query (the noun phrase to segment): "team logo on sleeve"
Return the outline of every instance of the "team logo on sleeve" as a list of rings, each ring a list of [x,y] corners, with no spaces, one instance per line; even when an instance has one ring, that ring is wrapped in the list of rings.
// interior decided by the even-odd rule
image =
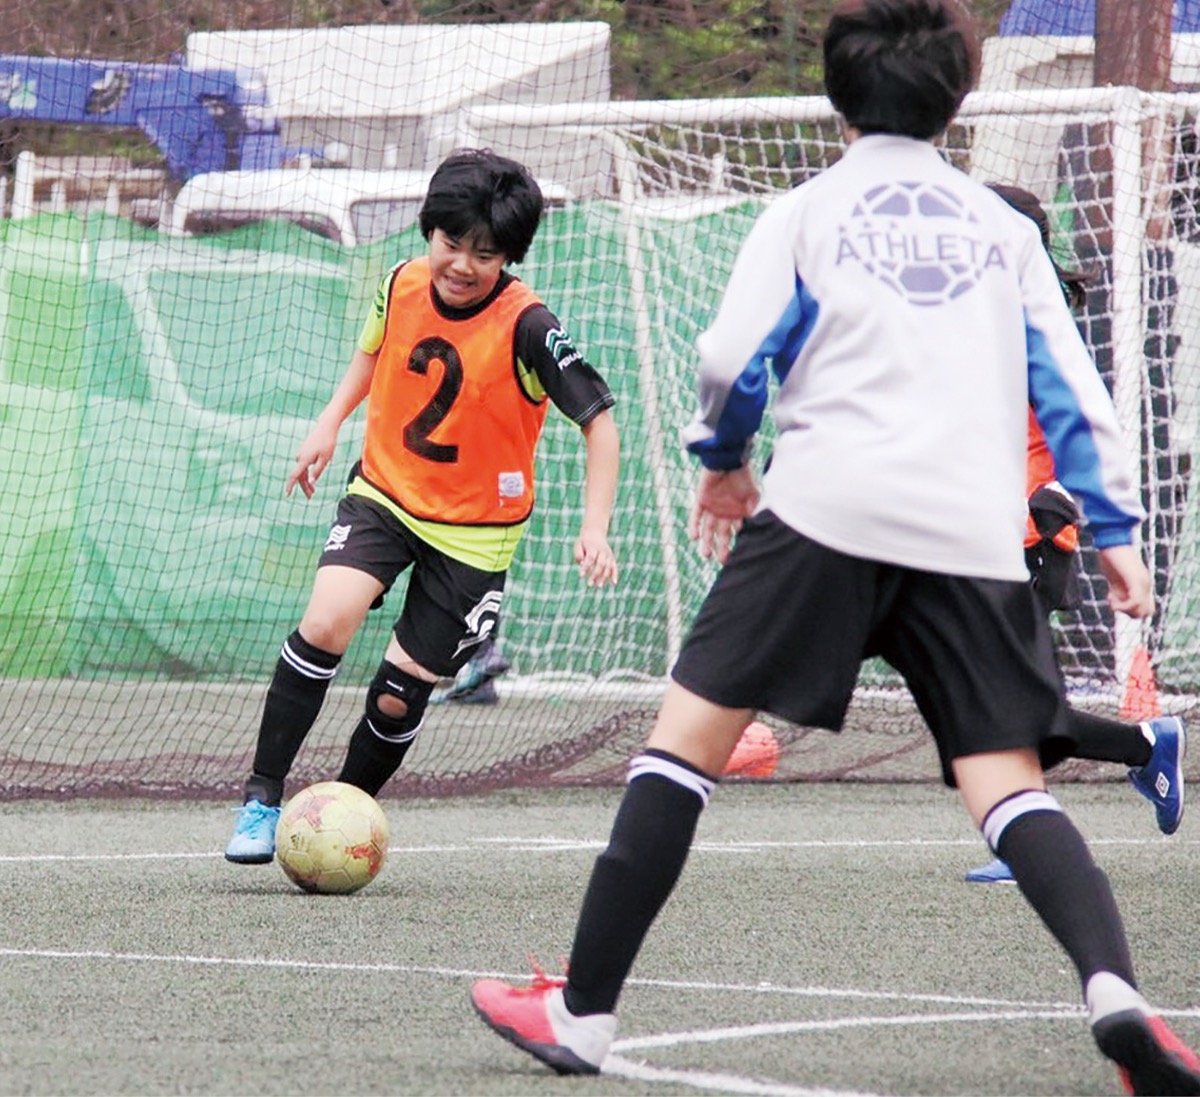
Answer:
[[[976,217],[951,190],[926,182],[895,182],[872,188],[855,204],[849,221],[839,226],[837,263],[854,262],[906,300],[917,306],[939,306],[970,291],[990,268],[1005,269],[1008,263],[999,244],[984,239]]]
[[[582,356],[575,347],[569,334],[563,328],[553,328],[546,333],[545,340],[545,346],[557,364],[560,371],[564,371],[571,365],[580,360]]]

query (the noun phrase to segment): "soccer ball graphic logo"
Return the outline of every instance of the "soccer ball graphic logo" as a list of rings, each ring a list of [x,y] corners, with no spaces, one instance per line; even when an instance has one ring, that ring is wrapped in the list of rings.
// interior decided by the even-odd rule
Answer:
[[[946,303],[975,287],[988,264],[1003,265],[1003,256],[979,239],[974,216],[954,193],[941,186],[925,182],[893,182],[870,189],[854,207],[852,224],[843,227],[840,260],[848,254],[857,259],[867,271],[913,305],[932,306]]]
[[[388,824],[381,807],[373,797],[356,786],[328,780],[306,787],[289,800],[281,813],[276,832],[276,856],[286,875],[304,891],[325,894],[344,894],[360,890],[378,874],[386,858],[389,836]]]

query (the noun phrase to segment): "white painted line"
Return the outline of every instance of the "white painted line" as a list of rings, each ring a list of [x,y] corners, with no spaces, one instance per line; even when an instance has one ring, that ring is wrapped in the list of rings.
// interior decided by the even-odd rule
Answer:
[[[339,971],[370,973],[433,975],[456,978],[498,978],[516,982],[527,980],[529,975],[484,972],[473,970],[399,964],[342,962],[208,956],[184,954],[124,953],[102,950],[25,949],[0,947],[0,957],[80,961],[92,960],[129,963],[166,964],[295,970]]]
[[[737,1026],[626,1038],[615,1041],[602,1072],[640,1082],[683,1085],[700,1090],[759,1097],[873,1097],[860,1091],[805,1087],[713,1072],[663,1068],[631,1061],[623,1056],[632,1051],[813,1032],[824,1032],[867,1027],[1068,1019],[1079,1020],[1085,1012],[1076,1003],[963,1013],[917,1014],[839,1018]],[[528,975],[433,966],[325,962],[259,958],[239,958],[182,954],[122,953],[103,950],[71,950],[0,948],[0,958],[163,964],[422,975],[465,980],[496,978],[522,984]],[[827,997],[887,999],[912,1003],[931,1002],[988,1003],[986,999],[802,987],[791,988],[759,984],[751,985],[691,983],[630,979],[628,984],[664,988],[741,989],[755,992]],[[1200,1008],[1185,1010],[1159,1010],[1166,1017],[1200,1017]]]
[[[611,1053],[602,1065],[602,1073],[645,1082],[683,1084],[694,1088],[755,1097],[872,1097],[863,1091],[805,1087],[740,1076],[682,1069],[666,1069],[630,1061],[622,1056],[627,1052],[679,1047],[689,1044],[712,1043],[812,1032],[827,1032],[854,1028],[988,1022],[1035,1019],[1079,1019],[1086,1012],[1080,1007],[1058,1010],[1014,1010],[1002,1012],[838,1018],[822,1020],[737,1026],[614,1040]]]
[[[529,981],[529,972],[516,973],[393,964],[207,956],[183,954],[127,953],[99,950],[67,950],[0,947],[0,957],[176,964],[270,968],[277,969],[355,971],[365,973],[399,973],[432,975],[459,978],[494,978],[518,984]],[[685,990],[810,998],[882,1001],[1004,1008],[1048,1009],[1058,1011],[1078,1009],[1076,1002],[1045,1003],[963,996],[869,991],[859,989],[804,986],[795,987],[761,982],[752,984],[697,981],[658,980],[634,977],[627,980],[627,985],[674,991]]]
[[[753,984],[722,983],[701,981],[665,980],[629,978],[627,984],[660,989],[729,993],[745,993],[769,996],[796,997],[816,999],[841,999],[884,1002],[918,1003],[996,1008],[1048,1009],[1057,1011],[1081,1008],[1077,1002],[1043,1002],[958,995],[881,991],[813,986],[792,986],[761,982]]]
[[[87,862],[118,862],[188,860],[192,859],[201,860],[224,856],[220,851],[202,852],[136,853],[112,854],[63,854],[33,853],[21,855],[0,855],[0,863]]]
[[[602,1074],[622,1077],[642,1082],[680,1084],[703,1090],[712,1090],[720,1093],[756,1095],[763,1097],[873,1097],[868,1093],[857,1091],[802,1087],[711,1072],[658,1068],[642,1063],[634,1063],[610,1053],[603,1065]]]
[[[868,1027],[903,1027],[907,1026],[1043,1019],[1080,1018],[1085,1012],[1081,1006],[1056,1009],[1007,1010],[987,1012],[975,1011],[963,1013],[882,1015],[765,1023],[635,1037],[614,1041],[613,1050],[620,1052],[749,1039],[809,1032],[825,1032]]]
[[[983,847],[983,838],[978,836],[958,839],[937,838],[933,839],[912,838],[908,839],[758,841],[695,841],[692,851],[711,852],[737,852],[763,850],[814,849],[870,849]],[[517,851],[544,849],[554,850],[603,848],[606,843],[593,840],[540,837],[506,837],[472,838],[473,843],[505,846]],[[1087,838],[1088,846],[1183,846],[1200,844],[1200,839],[1183,839],[1159,835],[1142,838]]]
[[[295,970],[347,971],[368,974],[374,973],[427,975],[460,979],[494,978],[517,984],[529,982],[530,974],[423,965],[297,960],[280,958],[228,957],[187,954],[128,953],[105,950],[76,950],[0,947],[0,957],[80,961],[87,960],[133,963],[151,963]],[[734,992],[791,997],[883,1001],[971,1006],[1005,1010],[1041,1011],[1054,1016],[1081,1011],[1077,1002],[1048,1002],[919,993],[869,991],[855,988],[793,986],[765,983],[744,984],[700,981],[661,980],[632,977],[626,985],[653,989]],[[1155,1006],[1165,1016],[1184,1017],[1200,1016],[1200,1008],[1168,1010]],[[824,1022],[796,1022],[803,1027]]]
[[[691,848],[698,853],[741,853],[762,851],[820,849],[852,849],[975,848],[985,855],[982,838],[946,839],[914,839],[868,840],[726,841],[699,841]],[[445,845],[389,846],[389,855],[436,855],[479,852],[480,847],[502,847],[505,852],[556,853],[577,851],[586,852],[605,848],[606,842],[601,840],[512,836],[508,837],[474,838],[465,844]],[[195,852],[91,853],[68,854],[48,853],[0,854],[0,864],[41,863],[87,863],[222,859],[223,853],[219,850]],[[1199,845],[1200,839],[1158,836],[1142,838],[1088,838],[1088,846],[1153,847],[1157,849]]]

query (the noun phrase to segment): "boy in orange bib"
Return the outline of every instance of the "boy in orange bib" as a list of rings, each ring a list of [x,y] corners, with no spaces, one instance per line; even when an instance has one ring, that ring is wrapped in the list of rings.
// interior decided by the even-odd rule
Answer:
[[[587,451],[582,520],[573,555],[585,580],[596,587],[616,582],[618,569],[608,536],[619,462],[618,434],[610,409],[615,399],[600,374],[584,359],[555,315],[506,266],[522,261],[538,227],[544,202],[537,184],[522,165],[486,150],[465,150],[448,157],[432,178],[418,221],[430,251],[391,269],[383,280],[345,375],[299,451],[285,489],[300,488],[308,498],[333,456],[340,426],[366,400],[366,439],[318,564],[310,600],[296,631],[285,640],[266,699],[251,773],[226,858],[237,863],[269,863],[285,780],[354,634],[403,571],[412,568],[405,600],[337,779],[376,795],[399,766],[418,733],[435,682],[454,675],[486,642],[498,624],[507,572],[534,506],[535,452],[550,402],[581,428]]]

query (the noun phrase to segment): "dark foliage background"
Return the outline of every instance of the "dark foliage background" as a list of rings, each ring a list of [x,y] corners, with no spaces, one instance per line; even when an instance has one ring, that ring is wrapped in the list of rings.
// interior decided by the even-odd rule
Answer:
[[[183,49],[187,34],[196,31],[271,29],[375,24],[556,22],[574,20],[605,21],[612,27],[613,95],[619,99],[641,99],[809,94],[820,92],[820,33],[834,0],[492,0],[483,3],[460,0],[5,0],[0,29],[0,52],[164,62]],[[974,0],[972,7],[986,32],[992,32],[1008,0]]]
[[[191,32],[426,23],[442,24],[601,21],[612,27],[611,60],[612,95],[617,99],[664,99],[821,94],[820,35],[835,0],[407,0],[2,0],[0,53],[166,63],[181,54]],[[120,155],[142,165],[158,162],[160,153],[138,133],[0,121],[0,172],[11,171],[17,153],[27,148],[41,155]],[[992,33],[1009,0],[969,0],[984,33]]]

